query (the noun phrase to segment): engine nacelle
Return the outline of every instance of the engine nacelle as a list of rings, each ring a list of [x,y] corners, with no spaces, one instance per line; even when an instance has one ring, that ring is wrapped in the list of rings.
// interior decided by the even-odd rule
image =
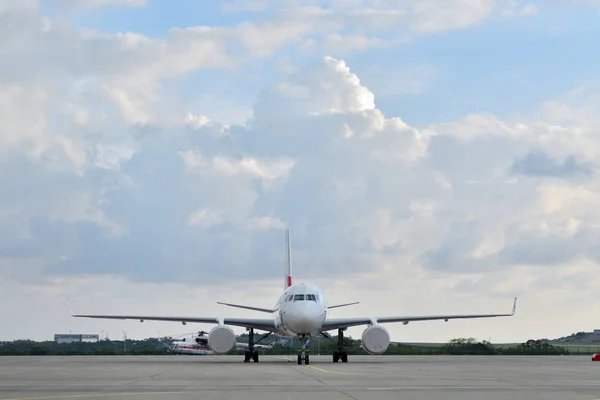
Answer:
[[[218,326],[213,328],[210,332],[208,336],[208,345],[212,351],[216,354],[224,354],[228,352],[233,349],[236,344],[236,336],[232,329],[226,326]]]
[[[390,336],[387,330],[381,326],[377,325],[375,326],[370,326],[363,331],[362,336],[362,347],[368,354],[377,355],[382,354],[388,349],[390,342]]]

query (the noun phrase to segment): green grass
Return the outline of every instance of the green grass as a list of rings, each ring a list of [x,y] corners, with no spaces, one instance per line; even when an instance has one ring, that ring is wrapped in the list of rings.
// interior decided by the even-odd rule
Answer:
[[[430,347],[435,348],[443,346],[447,344],[447,343],[422,342],[421,342],[396,342],[402,345],[412,346],[425,347]],[[495,347],[500,348],[504,348],[515,347],[522,343],[499,343],[497,344],[491,344]]]
[[[596,342],[582,342],[580,343],[551,343],[552,345],[562,347],[571,350],[576,350],[577,348],[586,349],[597,349],[600,354],[600,343]],[[398,342],[399,344],[404,345],[417,347],[430,348],[437,348],[441,347],[447,343],[420,342]],[[499,349],[512,348],[516,347],[522,343],[492,343],[492,346]]]
[[[564,344],[560,343],[553,343],[554,345],[566,348],[575,348],[579,347],[584,348],[596,348],[600,349],[600,343],[596,342],[583,342],[579,343],[568,343]]]

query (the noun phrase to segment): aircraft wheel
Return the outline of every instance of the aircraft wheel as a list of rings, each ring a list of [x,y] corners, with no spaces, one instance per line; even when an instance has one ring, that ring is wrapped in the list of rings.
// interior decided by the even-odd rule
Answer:
[[[299,354],[297,357],[297,364],[300,365],[302,364],[302,356]]]
[[[346,351],[344,351],[343,353],[342,351],[341,359],[343,363],[347,363],[348,361],[348,355]]]
[[[246,351],[244,357],[244,362],[247,363],[250,361],[250,352],[248,351]]]
[[[257,351],[254,351],[253,356],[253,361],[256,363],[260,362],[259,361],[259,355]]]
[[[305,355],[305,359],[304,361],[305,365],[309,365],[309,355],[307,354]]]
[[[333,354],[333,362],[336,363],[337,363],[339,359],[339,355],[338,351],[334,351]]]

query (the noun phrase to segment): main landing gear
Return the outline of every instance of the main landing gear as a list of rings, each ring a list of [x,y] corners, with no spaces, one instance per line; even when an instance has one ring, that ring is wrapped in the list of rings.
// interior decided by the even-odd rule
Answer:
[[[297,364],[300,365],[303,363],[308,366],[310,362],[309,359],[309,354],[306,353],[306,349],[308,337],[307,335],[300,335],[300,339],[302,347],[301,350],[301,354],[298,354],[297,359]]]
[[[336,363],[340,360],[344,363],[348,363],[348,355],[346,351],[344,349],[343,336],[343,332],[346,328],[344,328],[338,329],[337,347],[333,354],[333,362]]]
[[[268,336],[273,332],[269,332],[261,337],[258,341],[254,341],[254,329],[249,327],[249,334],[248,349],[245,353],[244,362],[247,363],[252,359],[255,363],[259,363],[259,357],[258,352],[254,348],[255,344],[257,344]]]
[[[255,351],[246,351],[245,354],[244,362],[246,363],[250,362],[250,359],[252,359],[256,364],[259,360],[258,352],[254,350]]]

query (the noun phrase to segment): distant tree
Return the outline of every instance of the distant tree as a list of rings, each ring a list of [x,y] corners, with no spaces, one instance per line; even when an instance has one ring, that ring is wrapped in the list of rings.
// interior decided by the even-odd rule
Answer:
[[[496,349],[491,343],[484,341],[479,342],[473,338],[458,338],[452,340],[441,348],[442,353],[454,355],[492,355],[496,354]]]

